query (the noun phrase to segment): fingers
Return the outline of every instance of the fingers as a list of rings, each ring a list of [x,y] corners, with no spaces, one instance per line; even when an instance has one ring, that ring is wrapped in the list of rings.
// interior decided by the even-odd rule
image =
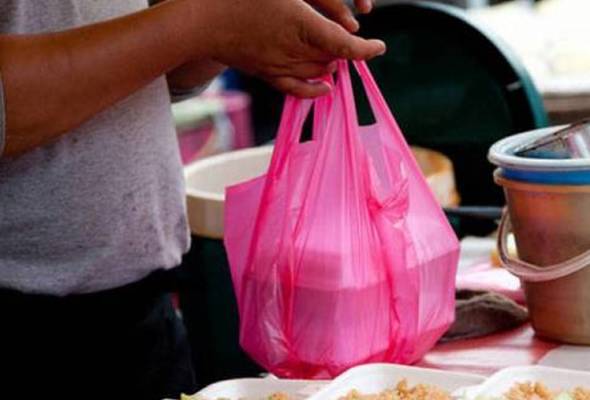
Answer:
[[[283,71],[283,73],[279,73],[276,75],[288,75],[288,76],[300,79],[311,79],[330,74],[334,73],[336,70],[336,65],[334,62],[328,63],[321,63],[309,62],[307,63],[293,64],[289,66],[288,70]]]
[[[359,12],[364,14],[368,13],[372,10],[373,6],[373,1],[371,0],[355,0],[355,6],[358,11]]]
[[[359,24],[352,12],[342,0],[313,0],[309,2],[317,7],[333,20],[341,25],[350,32],[356,32],[359,28]],[[360,3],[365,1],[355,0]]]
[[[351,34],[338,25],[330,21],[324,20],[320,22],[319,18],[311,22],[310,20],[308,37],[312,44],[322,51],[335,58],[340,58],[356,60],[364,60],[372,58],[385,53],[386,49],[385,43],[379,40],[367,40]]]
[[[279,77],[275,78],[266,79],[269,83],[279,90],[287,94],[302,98],[313,98],[325,95],[331,91],[331,86],[325,82],[311,82],[289,77]]]

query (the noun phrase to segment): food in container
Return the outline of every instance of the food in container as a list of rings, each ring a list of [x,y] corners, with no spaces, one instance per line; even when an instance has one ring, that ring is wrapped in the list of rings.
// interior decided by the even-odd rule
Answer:
[[[502,370],[486,380],[483,384],[468,390],[462,400],[590,400],[590,373],[580,371],[538,366],[529,366],[527,367],[513,367]]]
[[[262,400],[292,400],[292,398],[288,395],[284,393],[274,393],[270,395],[264,399],[259,399]],[[181,395],[181,396],[180,400],[232,400],[227,398],[207,399],[197,394],[192,396],[185,395]],[[259,400],[257,399],[248,399],[243,398],[239,399],[236,400]]]
[[[515,384],[507,393],[500,397],[477,396],[476,400],[590,400],[590,390],[582,387],[577,387],[571,390],[560,390],[556,391],[549,388],[542,382],[525,382]]]
[[[368,393],[361,388],[352,390],[346,395],[334,400],[451,400],[451,395],[446,391],[436,386],[425,383],[413,386],[409,385],[407,379],[403,379],[395,385],[378,393]],[[286,393],[274,393],[263,400],[292,400]],[[212,400],[203,398],[198,395],[192,396],[183,395],[180,400]],[[218,398],[217,400],[228,400],[230,399]],[[257,399],[242,399],[245,400],[259,400]]]
[[[369,364],[353,368],[331,382],[319,381],[300,381],[269,379],[245,379],[222,382],[212,385],[192,397],[186,396],[181,400],[376,400],[581,400],[590,400],[590,373],[586,372],[538,366],[513,367],[502,370],[487,379],[482,376],[390,364]]]
[[[363,393],[361,389],[357,390],[353,390],[343,397],[337,400],[451,400],[450,394],[444,390],[436,386],[427,384],[420,384],[413,386],[408,385],[408,381],[404,379],[399,382],[395,388],[385,390],[376,394],[371,394]]]

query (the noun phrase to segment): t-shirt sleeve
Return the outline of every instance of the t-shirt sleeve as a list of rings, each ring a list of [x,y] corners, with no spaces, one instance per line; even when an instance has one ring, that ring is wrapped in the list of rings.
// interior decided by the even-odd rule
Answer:
[[[0,74],[0,158],[2,155],[4,150],[5,144],[5,136],[6,126],[5,119],[6,121],[5,110],[6,110],[5,103],[3,86],[2,81],[2,77]]]

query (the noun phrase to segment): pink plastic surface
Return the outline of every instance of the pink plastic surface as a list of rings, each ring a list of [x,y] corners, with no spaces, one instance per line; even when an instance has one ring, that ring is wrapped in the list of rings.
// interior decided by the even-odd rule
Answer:
[[[250,97],[245,93],[237,91],[225,91],[220,94],[206,95],[215,98],[219,98],[223,103],[225,112],[231,123],[232,129],[231,148],[232,150],[246,148],[252,146],[254,142],[254,136],[252,130],[252,125],[250,115]],[[229,150],[231,149],[220,149],[218,145],[214,144],[208,152],[206,147],[215,137],[218,133],[214,124],[210,122],[198,128],[189,131],[183,132],[178,136],[181,155],[183,165],[187,165],[199,158],[210,156],[224,150]]]
[[[254,142],[254,134],[253,136],[250,108],[250,98],[246,93],[235,91],[224,91],[222,94],[222,99],[224,103],[225,109],[234,129],[233,146],[234,149],[240,149],[252,146]]]
[[[458,241],[429,188],[412,154],[365,64],[361,62],[354,63],[362,80],[377,123],[371,126],[358,127],[347,62],[340,61],[333,92],[317,100],[287,98],[268,174],[229,188],[226,192],[225,219],[225,238],[240,315],[240,339],[242,347],[260,364],[278,376],[296,378],[330,378],[355,365],[371,362],[411,363],[417,361],[432,347],[454,319],[454,288],[459,249]],[[313,141],[299,144],[303,122],[314,107]]]
[[[200,153],[215,133],[214,127],[208,124],[201,128],[181,133],[183,134],[178,135],[179,145],[181,154],[181,158],[183,165],[187,165],[197,159]]]
[[[495,292],[503,295],[521,304],[525,303],[524,292],[519,279],[503,268],[492,266],[489,261],[484,261],[472,267],[467,271],[458,275],[457,280],[457,289],[465,289],[487,291]]]

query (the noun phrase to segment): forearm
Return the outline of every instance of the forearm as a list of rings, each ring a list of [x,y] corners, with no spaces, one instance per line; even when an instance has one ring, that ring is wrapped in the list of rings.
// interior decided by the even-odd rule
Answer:
[[[181,92],[188,91],[196,87],[203,86],[220,74],[226,67],[223,65],[212,60],[206,59],[194,59],[196,60],[191,60],[171,71],[167,75],[168,83],[172,91],[179,91]],[[167,0],[147,0],[151,7],[152,6],[165,2]]]
[[[226,68],[222,64],[209,60],[192,60],[176,68],[167,75],[169,85],[173,92],[181,92],[188,91],[196,87],[203,86],[220,74]]]
[[[6,139],[5,154],[10,156],[25,152],[47,142],[72,129],[99,112],[137,90],[159,76],[172,70],[188,60],[207,55],[206,39],[209,21],[203,6],[198,10],[199,2],[191,0],[172,0],[160,5],[132,15],[80,28],[57,33],[37,35],[0,35],[0,69],[4,87],[6,106]]]

